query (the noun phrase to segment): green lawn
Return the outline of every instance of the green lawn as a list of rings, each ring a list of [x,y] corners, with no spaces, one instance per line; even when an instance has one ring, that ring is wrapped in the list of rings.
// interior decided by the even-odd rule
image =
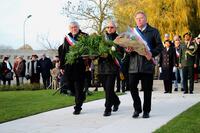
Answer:
[[[62,95],[58,93],[53,96],[52,94],[56,91],[54,90],[38,90],[36,91],[0,91],[0,123],[28,116],[47,111],[51,110],[65,107],[69,106],[74,105],[74,97],[70,96]],[[92,96],[87,96],[87,100],[85,101],[89,101],[104,98],[104,92],[94,92]]]
[[[155,133],[200,133],[200,103],[198,103],[184,112],[182,113],[178,116],[170,121],[165,125],[163,126],[159,129],[154,132]]]

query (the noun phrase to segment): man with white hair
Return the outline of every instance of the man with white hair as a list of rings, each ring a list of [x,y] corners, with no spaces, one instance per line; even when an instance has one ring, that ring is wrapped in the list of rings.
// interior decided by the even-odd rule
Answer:
[[[76,21],[72,21],[71,23],[70,21],[69,28],[70,32],[68,33],[64,39],[64,43],[58,48],[58,54],[60,61],[60,66],[61,72],[63,76],[63,85],[60,86],[64,86],[61,88],[63,88],[71,90],[71,92],[73,92],[75,96],[75,105],[73,114],[76,115],[80,114],[82,105],[86,97],[85,94],[84,89],[85,71],[85,66],[84,61],[80,56],[75,63],[71,64],[66,64],[66,59],[65,57],[68,52],[69,52],[69,48],[74,45],[74,41],[78,41],[79,37],[82,36],[87,36],[87,34],[81,31],[79,25]]]

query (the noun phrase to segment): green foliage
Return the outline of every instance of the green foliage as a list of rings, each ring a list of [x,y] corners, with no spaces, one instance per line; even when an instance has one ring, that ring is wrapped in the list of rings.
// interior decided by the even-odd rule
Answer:
[[[74,98],[75,97],[71,96],[62,95],[58,93],[55,95],[51,95],[57,90],[38,90],[34,91],[1,91],[0,94],[0,123],[28,116],[55,109],[57,109],[74,105]],[[86,102],[99,99],[104,98],[104,93],[103,91],[101,92],[93,92],[92,96],[87,96]]]
[[[92,34],[94,35],[86,36],[82,36],[78,39],[80,40],[76,42],[74,46],[70,47],[70,49],[68,53],[67,52],[65,59],[66,57],[66,63],[68,64],[72,64],[77,61],[76,60],[76,59],[82,56],[89,56],[87,57],[96,56],[100,56],[104,54],[110,54],[114,58],[119,55],[118,54],[117,51],[113,50],[112,51],[112,47],[115,47],[115,50],[117,46],[113,43],[113,41],[106,40],[104,36],[99,36],[101,35]]]
[[[115,5],[113,9],[114,10],[114,14],[118,23],[118,26],[120,31],[125,31],[127,27],[127,25],[134,26],[135,26],[134,15],[136,11],[141,10],[145,11],[148,21],[149,24],[159,29],[160,32],[162,36],[166,33],[169,33],[171,36],[176,35],[182,35],[187,32],[190,31],[192,32],[194,37],[195,37],[199,34],[200,28],[200,0],[173,0],[175,1],[169,0],[126,0],[120,1],[122,0],[117,0]]]

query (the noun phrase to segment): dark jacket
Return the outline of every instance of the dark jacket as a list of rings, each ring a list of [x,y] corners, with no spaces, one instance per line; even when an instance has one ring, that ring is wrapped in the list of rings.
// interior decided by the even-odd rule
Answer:
[[[51,74],[50,75],[50,71],[53,67],[53,65],[50,59],[50,58],[45,57],[44,60],[42,57],[39,61],[41,66],[40,70],[41,70],[42,77],[45,78],[49,78]]]
[[[163,48],[165,49],[161,52],[160,56],[159,65],[158,63],[159,67],[163,68],[162,69],[162,72],[160,74],[160,79],[163,80],[167,80],[174,79],[173,74],[173,68],[177,63],[175,49],[174,47],[169,47],[168,52],[166,48]]]
[[[5,80],[10,80],[12,79],[7,79],[6,76],[6,74],[12,71],[12,66],[10,62],[9,63],[9,64],[11,68],[11,69],[8,68],[6,62],[3,61],[2,64],[2,79]]]
[[[166,68],[173,68],[177,63],[176,57],[175,48],[171,47],[169,47],[168,52],[166,48],[163,48],[165,49],[161,52],[160,57],[159,63],[159,67]]]
[[[85,68],[84,61],[80,56],[75,63],[71,64],[66,64],[66,59],[65,57],[66,55],[69,51],[69,47],[71,47],[69,43],[67,41],[65,37],[64,39],[64,43],[60,46],[59,46],[58,50],[58,54],[60,61],[60,68],[65,70],[65,77],[68,78],[66,77],[76,80],[80,80],[80,77],[82,80],[85,74]],[[74,39],[76,41],[78,41],[79,37],[81,36],[85,36],[89,35],[85,33],[80,30],[79,30],[78,34],[73,37],[72,33],[67,34]]]
[[[108,54],[108,57],[104,58],[100,57],[98,62],[98,66],[99,74],[117,74],[117,73],[119,70],[119,65],[118,67],[114,60],[110,54]],[[112,40],[113,41],[118,35],[116,32],[112,34],[110,34],[106,33],[106,36],[108,40]],[[121,47],[117,46],[117,51],[121,53],[122,53],[123,49]]]
[[[146,58],[146,57],[140,55],[135,52],[131,52],[130,55],[129,69],[129,73],[154,73],[154,68],[155,64],[150,59],[149,62]],[[144,36],[148,44],[151,48],[152,57],[154,57],[161,53],[163,49],[163,45],[161,40],[160,35],[157,29],[154,28],[147,24],[147,26],[145,30],[141,32],[143,36]]]
[[[2,80],[2,73],[3,75],[2,70],[2,62],[0,62],[0,80]]]

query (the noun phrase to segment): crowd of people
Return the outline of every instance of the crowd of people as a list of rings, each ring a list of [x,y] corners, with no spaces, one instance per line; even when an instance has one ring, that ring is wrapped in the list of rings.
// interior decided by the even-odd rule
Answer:
[[[123,48],[117,45],[117,50],[121,56],[121,64],[120,68],[110,54],[104,54],[93,60],[82,57],[77,58],[75,63],[71,64],[66,64],[66,56],[73,44],[69,41],[69,37],[76,41],[79,41],[80,36],[90,36],[80,29],[78,22],[74,21],[69,24],[69,33],[64,39],[64,43],[58,47],[58,56],[52,61],[43,54],[40,60],[37,55],[32,55],[31,60],[27,62],[21,57],[16,57],[13,67],[9,61],[9,57],[5,56],[0,68],[0,78],[5,86],[7,81],[9,86],[13,77],[14,72],[16,79],[16,84],[19,85],[23,84],[24,78],[29,79],[31,84],[35,83],[40,84],[40,77],[42,77],[44,88],[48,88],[50,86],[54,89],[60,88],[60,92],[73,95],[75,98],[74,115],[78,115],[81,113],[83,102],[85,101],[88,88],[92,85],[97,88],[101,84],[105,93],[105,108],[103,116],[110,116],[113,112],[117,111],[121,102],[116,93],[117,92],[130,90],[133,101],[133,105],[134,111],[132,117],[137,118],[143,111],[143,118],[149,118],[151,109],[151,99],[152,95],[155,67],[157,64],[159,71],[159,79],[164,81],[164,93],[172,93],[172,87],[174,82],[174,92],[179,90],[184,91],[184,94],[188,93],[192,94],[194,89],[194,82],[198,82],[198,67],[200,56],[200,35],[193,39],[191,33],[188,32],[184,34],[182,40],[180,35],[175,35],[171,41],[169,34],[165,34],[164,42],[161,41],[161,38],[158,30],[147,23],[147,15],[142,11],[138,11],[135,15],[136,28],[142,36],[145,39],[150,50],[146,50],[146,55],[142,56],[136,52],[131,47]],[[112,41],[118,37],[116,23],[109,21],[105,28],[105,38]],[[142,106],[138,88],[139,81],[141,81],[141,87],[144,94],[144,101]],[[158,62],[156,65],[153,58],[158,58]],[[180,83],[180,88],[178,87],[178,83]],[[116,82],[116,89],[115,89],[115,80]],[[188,79],[189,81],[189,88],[188,85]]]
[[[11,63],[8,56],[4,56],[3,60],[0,64],[0,81],[3,81],[3,85],[11,85],[11,81],[14,80],[16,81],[16,85],[19,86],[24,84],[24,81],[25,79],[30,80],[30,84],[40,84],[40,80],[42,76],[42,78],[43,88],[46,89],[51,86],[52,77],[56,77],[54,75],[54,70],[57,66],[58,69],[58,65],[56,65],[57,61],[58,63],[59,61],[58,57],[56,57],[51,61],[50,57],[49,59],[44,53],[40,59],[38,59],[38,55],[34,54],[35,55],[32,55],[30,60],[26,61],[22,56],[18,56],[14,59],[14,63],[12,65]]]
[[[176,35],[174,36],[172,42],[169,38],[169,34],[165,34],[164,49],[160,55],[160,59],[158,64],[160,73],[160,79],[162,79],[164,83],[164,88],[165,92],[163,93],[172,93],[172,86],[174,82],[174,91],[179,91],[178,84],[180,81],[180,90],[184,92],[184,95],[188,93],[193,94],[194,86],[194,82],[198,82],[198,69],[200,57],[200,34],[197,38],[192,38],[192,36],[190,32],[188,32],[183,35],[183,39],[181,39],[181,36]],[[188,83],[188,79],[189,81],[189,86]]]

